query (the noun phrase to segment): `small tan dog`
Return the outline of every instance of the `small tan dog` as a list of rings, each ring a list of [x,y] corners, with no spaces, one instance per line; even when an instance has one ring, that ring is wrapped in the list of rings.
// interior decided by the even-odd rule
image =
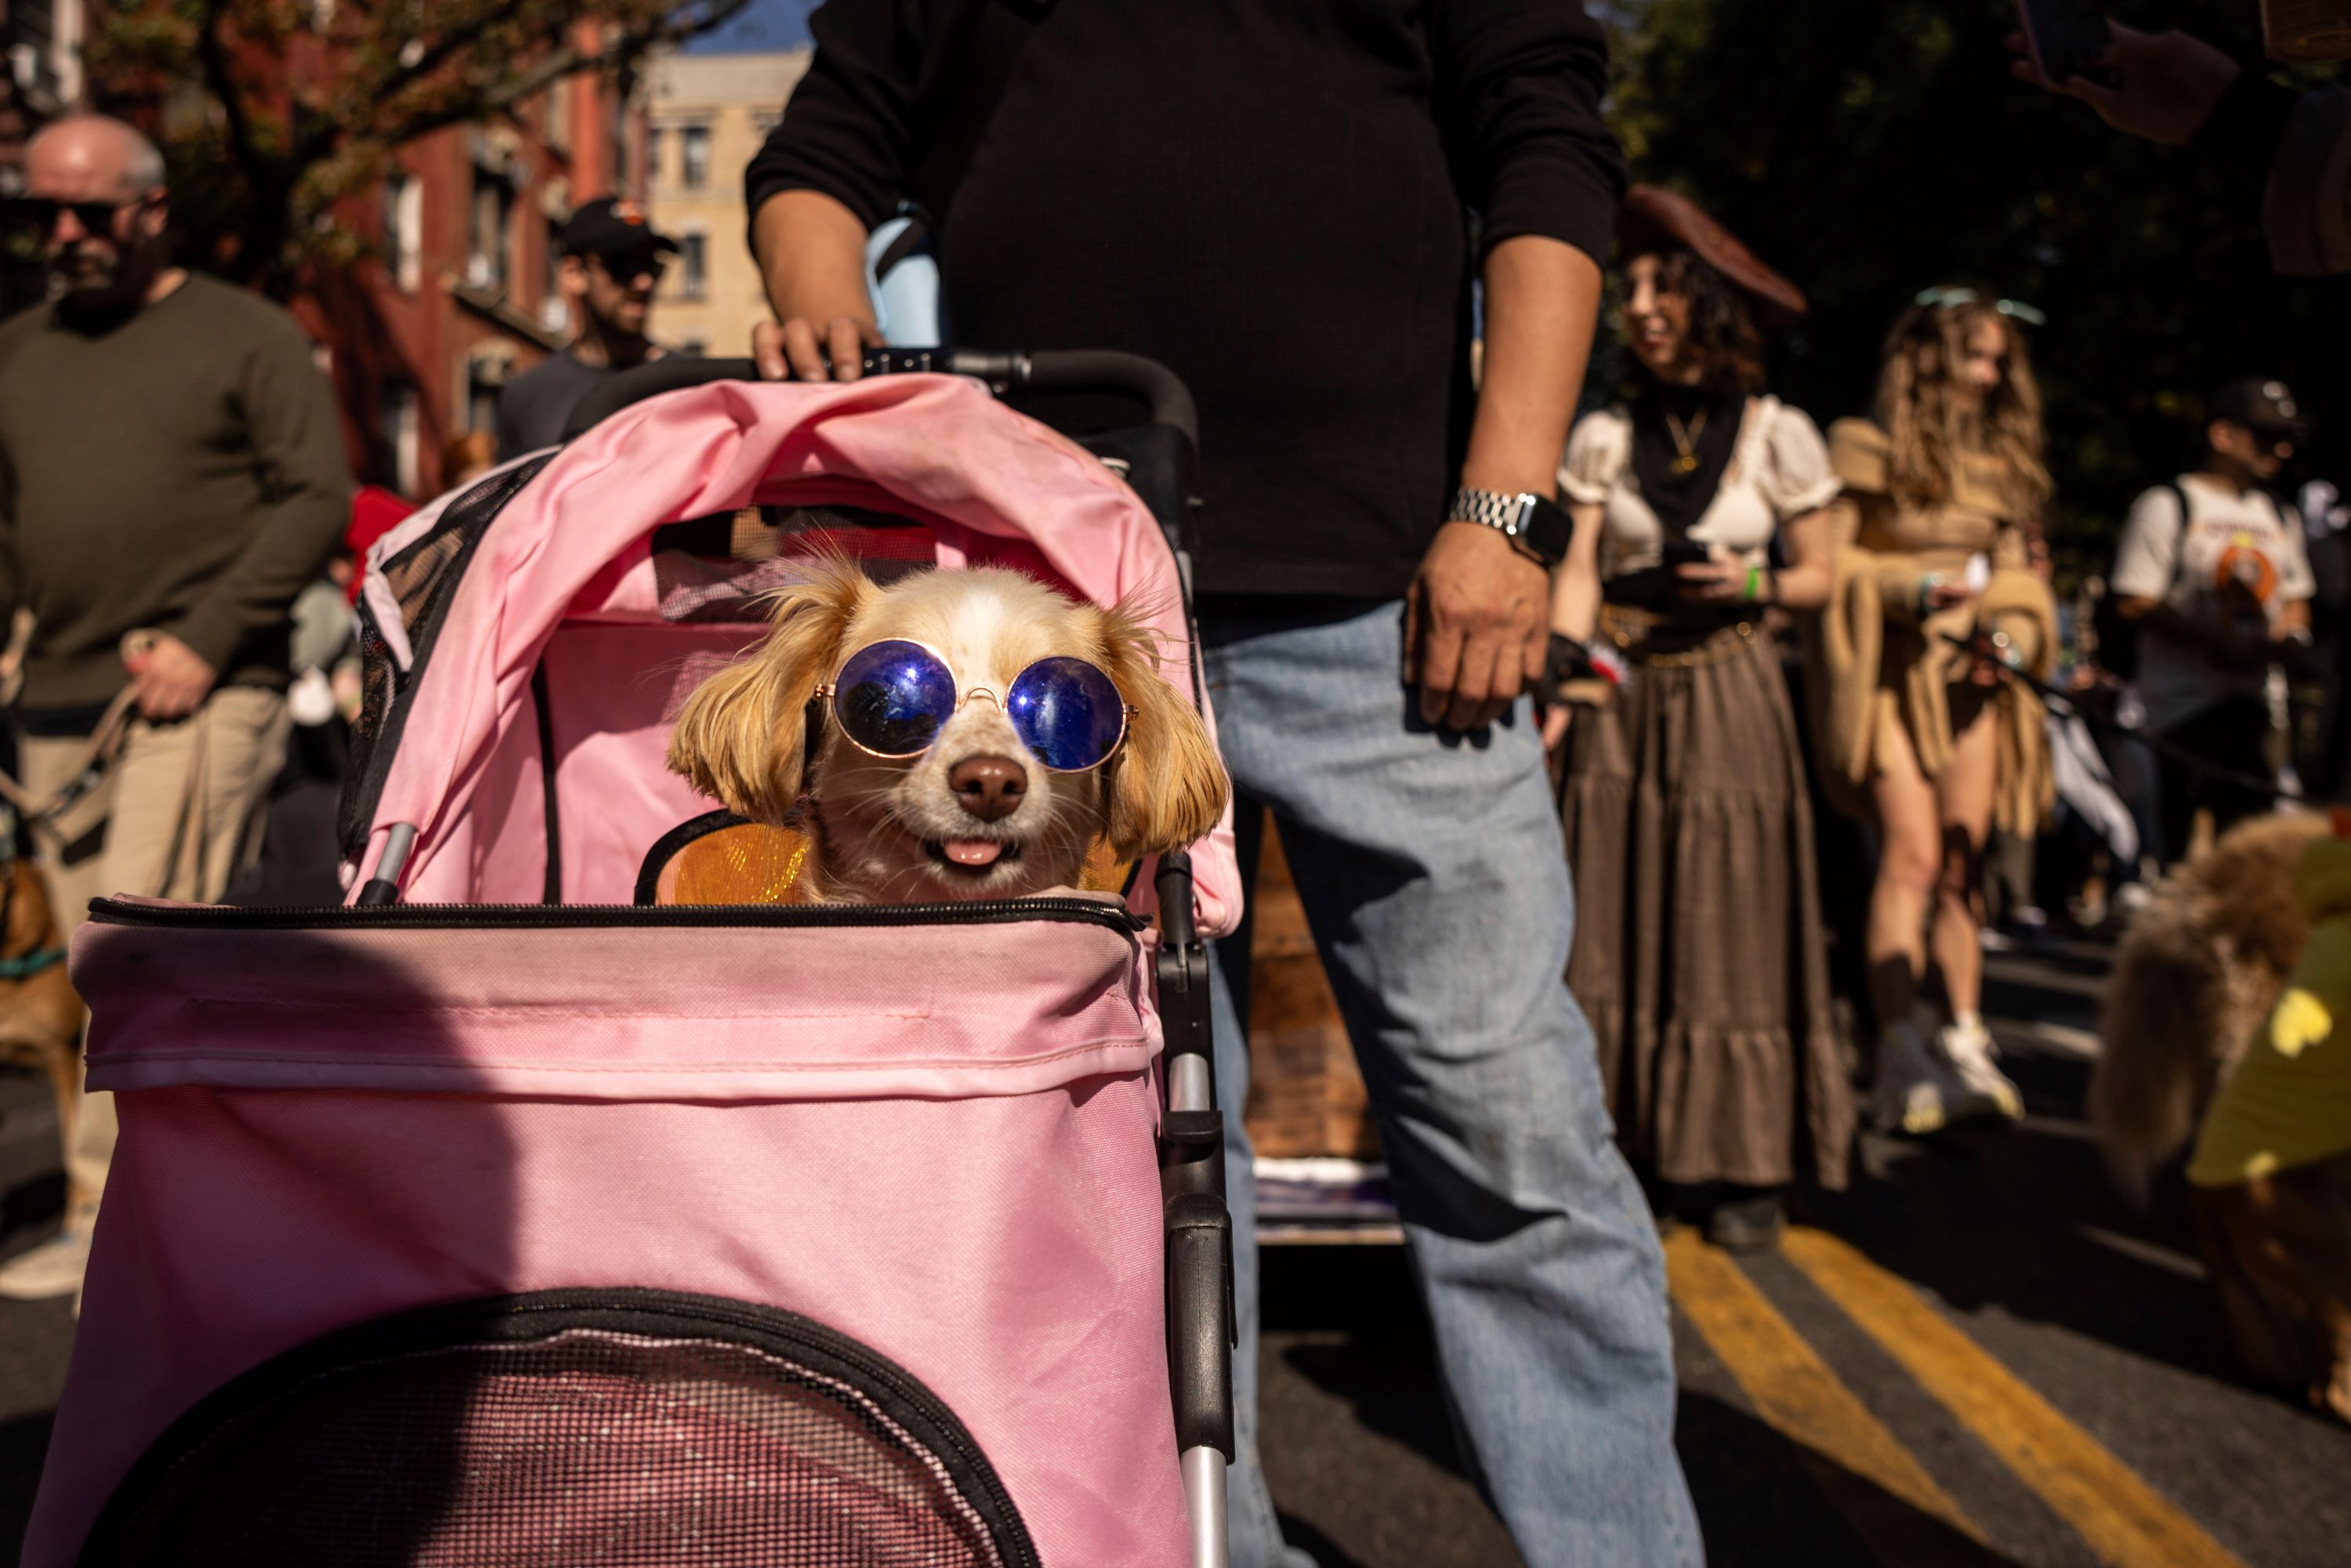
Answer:
[[[2261,816],[2234,827],[2207,852],[2165,878],[2127,931],[2108,981],[2100,1025],[2102,1050],[2089,1085],[2089,1114],[2097,1141],[2120,1186],[2142,1201],[2154,1171],[2192,1139],[2219,1085],[2266,1019],[2309,935],[2309,924],[2294,902],[2292,868],[2307,842],[2328,831],[2323,814]]]
[[[72,1147],[84,1012],[82,1001],[70,984],[62,956],[65,941],[45,876],[30,859],[18,856],[0,870],[5,915],[0,916],[0,1062],[37,1069],[48,1079],[55,1095],[65,1148]]]
[[[669,766],[738,814],[757,821],[814,830],[807,896],[830,903],[900,903],[1025,896],[1078,883],[1091,847],[1102,838],[1125,860],[1186,847],[1208,833],[1223,813],[1229,783],[1202,719],[1157,671],[1155,633],[1128,612],[1079,604],[1030,578],[1001,569],[922,572],[881,588],[846,562],[816,566],[808,580],[781,591],[768,639],[746,659],[705,681],[685,702],[670,745]]]

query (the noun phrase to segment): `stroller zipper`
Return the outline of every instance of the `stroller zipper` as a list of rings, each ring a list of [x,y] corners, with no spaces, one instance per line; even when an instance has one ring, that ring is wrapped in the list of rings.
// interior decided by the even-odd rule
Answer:
[[[992,925],[1037,922],[1095,925],[1130,935],[1147,929],[1149,922],[1117,904],[1071,896],[910,904],[831,905],[703,905],[393,904],[371,907],[340,905],[265,908],[205,905],[162,907],[101,898],[90,904],[91,923],[124,926],[239,930],[283,930],[345,927],[546,929],[635,927],[883,927],[940,925]]]

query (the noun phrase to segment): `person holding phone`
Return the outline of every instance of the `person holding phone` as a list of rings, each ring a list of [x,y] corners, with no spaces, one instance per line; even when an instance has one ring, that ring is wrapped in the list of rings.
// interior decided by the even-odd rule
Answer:
[[[1804,612],[1825,601],[1832,580],[1827,506],[1840,487],[1814,423],[1763,392],[1764,329],[1802,317],[1804,297],[1686,199],[1644,185],[1630,192],[1618,217],[1625,333],[1635,363],[1625,400],[1577,423],[1559,478],[1574,523],[1569,557],[1554,577],[1552,630],[1573,643],[1598,633],[1615,647],[1630,674],[1601,705],[1550,710],[1546,738],[1564,745],[1556,786],[1581,915],[1567,977],[1595,1030],[1619,1138],[1668,1213],[1698,1221],[1720,1246],[1770,1245],[1782,1226],[1782,1192],[1805,1161],[1823,1186],[1842,1186],[1855,1111],[1833,1032],[1808,791],[1792,707],[1765,618],[1773,607]]]
[[[1835,507],[1836,579],[1808,662],[1823,787],[1842,810],[1875,820],[1882,842],[1866,935],[1871,1000],[1880,1030],[1872,1109],[1883,1126],[1919,1136],[1957,1119],[2019,1117],[2022,1096],[1998,1066],[1980,1013],[1981,855],[1991,827],[2032,838],[2053,798],[2042,703],[2003,666],[2050,678],[2057,644],[2053,598],[2031,563],[2032,541],[2051,498],[2040,399],[2021,328],[2040,313],[1961,287],[1928,289],[1898,319],[1885,351],[1875,421],[1842,420],[1830,432],[1831,455],[1844,489]],[[1917,1017],[1923,976],[1931,956],[1951,1012],[1947,1024]]]

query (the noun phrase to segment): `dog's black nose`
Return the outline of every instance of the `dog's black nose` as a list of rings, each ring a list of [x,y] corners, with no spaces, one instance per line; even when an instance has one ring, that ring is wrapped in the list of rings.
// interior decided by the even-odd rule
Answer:
[[[956,765],[949,774],[949,782],[965,811],[983,821],[995,821],[1017,810],[1025,795],[1027,778],[1024,768],[1015,760],[1000,756],[981,756],[967,758]]]

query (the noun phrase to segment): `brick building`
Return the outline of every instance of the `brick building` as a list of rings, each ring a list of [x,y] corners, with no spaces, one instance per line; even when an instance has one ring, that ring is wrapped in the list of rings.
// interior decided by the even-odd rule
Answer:
[[[442,489],[441,451],[450,437],[492,427],[498,387],[568,341],[572,329],[555,285],[558,229],[575,204],[598,195],[643,192],[643,113],[606,80],[584,74],[559,83],[518,112],[486,125],[444,130],[402,150],[401,171],[345,216],[376,241],[377,256],[340,275],[318,277],[295,308],[313,332],[332,348],[332,371],[351,435],[355,466],[364,477],[420,499]]]

